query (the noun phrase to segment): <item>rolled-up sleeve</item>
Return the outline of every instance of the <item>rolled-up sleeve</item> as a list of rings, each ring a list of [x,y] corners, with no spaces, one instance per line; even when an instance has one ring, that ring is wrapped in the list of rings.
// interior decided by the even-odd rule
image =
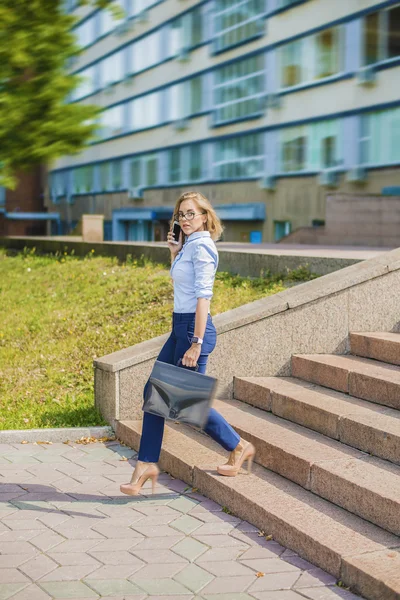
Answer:
[[[216,270],[218,263],[218,259],[217,255],[213,249],[207,245],[203,244],[198,244],[193,253],[193,260],[195,279],[194,285],[196,298],[204,298],[211,299],[213,295],[213,288]]]

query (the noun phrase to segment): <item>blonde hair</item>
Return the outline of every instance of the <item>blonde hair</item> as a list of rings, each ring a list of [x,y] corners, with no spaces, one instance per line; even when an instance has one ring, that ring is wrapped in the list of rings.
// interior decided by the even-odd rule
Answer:
[[[178,199],[175,206],[171,222],[171,228],[173,225],[174,217],[179,211],[181,203],[186,200],[194,200],[200,209],[205,212],[207,216],[207,220],[204,225],[204,230],[210,231],[210,237],[215,241],[219,239],[223,232],[224,228],[220,220],[210,202],[204,195],[199,192],[190,191],[182,194]]]

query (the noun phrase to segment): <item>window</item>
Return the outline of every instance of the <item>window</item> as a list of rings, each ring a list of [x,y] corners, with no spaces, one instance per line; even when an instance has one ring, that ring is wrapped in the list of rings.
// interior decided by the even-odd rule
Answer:
[[[216,0],[214,18],[215,46],[215,50],[219,51],[242,42],[263,34],[265,26],[263,18],[265,11],[265,0],[242,0],[238,2],[237,0]]]
[[[145,95],[130,102],[130,117],[129,121],[131,130],[140,130],[160,124],[160,100],[161,96],[159,92],[153,92],[155,93]]]
[[[120,104],[104,111],[100,114],[101,132],[101,136],[106,139],[123,133],[125,129],[124,126],[124,105]]]
[[[179,182],[183,180],[183,156],[181,148],[174,148],[169,151],[168,160],[169,183]]]
[[[308,142],[306,132],[306,127],[299,127],[285,130],[281,133],[282,137],[282,168],[283,172],[293,172],[305,170],[307,165],[306,156],[307,158]]]
[[[54,203],[57,199],[57,198],[61,197],[66,196],[67,192],[67,174],[64,170],[63,172],[56,172],[50,174],[50,193]],[[4,204],[5,202],[5,193],[4,195]]]
[[[400,56],[400,5],[389,9],[369,14],[364,19],[364,64],[367,65]]]
[[[129,161],[129,174],[130,186],[131,188],[136,187],[140,187],[141,183],[141,158],[135,158]]]
[[[201,144],[198,144],[185,147],[174,148],[168,151],[168,181],[171,183],[188,182],[192,182],[201,180],[203,176],[203,162],[202,158],[203,154],[203,147]]]
[[[82,24],[77,26],[73,31],[77,37],[77,42],[80,47],[85,47],[95,42],[96,38],[95,21],[96,16],[89,18]]]
[[[100,87],[103,88],[118,82],[122,80],[125,74],[125,62],[124,51],[120,51],[111,55],[105,59],[100,62]]]
[[[252,134],[216,142],[215,149],[214,174],[217,179],[236,179],[261,176],[263,170],[264,152],[262,135],[258,134]]]
[[[123,187],[122,174],[122,161],[120,160],[116,160],[112,162],[111,163],[111,188],[114,190],[119,190]]]
[[[73,194],[79,194],[90,193],[93,189],[93,181],[94,169],[92,165],[88,165],[90,166],[85,166],[74,168],[72,172],[72,190]]]
[[[324,121],[308,126],[303,126],[285,129],[281,133],[281,171],[285,173],[308,171],[319,171],[330,168],[334,168],[342,164],[342,155],[340,128],[340,121],[336,120]]]
[[[112,176],[112,164],[110,161],[106,161],[99,164],[100,191],[105,192],[109,191],[113,189]]]
[[[274,221],[274,238],[275,242],[279,241],[282,238],[287,235],[291,232],[291,223],[288,221]]]
[[[261,54],[245,60],[231,64],[216,71],[214,91],[215,121],[220,122],[229,121],[262,113],[262,98],[265,93],[264,78],[264,55]]]
[[[396,164],[400,164],[400,108],[392,109],[366,114],[361,117],[361,131],[360,144],[361,164],[366,165],[375,165]]]
[[[281,88],[287,88],[306,83],[333,76],[339,73],[341,69],[341,54],[340,50],[341,46],[340,40],[341,34],[341,27],[335,27],[323,31],[315,35],[300,39],[285,45],[280,50],[280,66]]]
[[[130,72],[139,72],[156,64],[161,61],[160,31],[156,31],[156,32],[145,37],[139,41],[133,44],[129,48],[129,60]]]
[[[144,182],[146,186],[153,186],[157,184],[158,178],[158,159],[156,154],[151,154],[153,155],[148,155],[144,156],[145,172],[145,182]]]
[[[203,168],[202,159],[202,147],[199,143],[198,145],[191,145],[189,148],[189,174],[188,178],[189,182],[197,181],[202,179]]]
[[[81,80],[76,89],[72,93],[72,100],[78,100],[96,91],[96,72],[95,67],[91,67],[82,71],[77,74]]]
[[[203,105],[203,80],[201,76],[199,76],[182,83],[171,86],[168,91],[168,108],[169,120],[173,121],[179,119],[201,112]]]
[[[168,57],[176,56],[184,48],[190,48],[199,44],[203,41],[203,16],[202,7],[198,7],[183,16],[173,20],[169,25],[168,48]]]

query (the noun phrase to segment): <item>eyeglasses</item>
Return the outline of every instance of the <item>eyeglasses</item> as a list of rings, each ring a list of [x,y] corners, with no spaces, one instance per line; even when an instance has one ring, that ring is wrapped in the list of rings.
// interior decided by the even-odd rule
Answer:
[[[192,211],[188,211],[185,215],[183,212],[178,212],[178,213],[174,215],[174,218],[179,221],[184,219],[184,218],[189,221],[193,220],[196,215],[199,215],[206,214],[206,212],[198,213],[196,213]]]

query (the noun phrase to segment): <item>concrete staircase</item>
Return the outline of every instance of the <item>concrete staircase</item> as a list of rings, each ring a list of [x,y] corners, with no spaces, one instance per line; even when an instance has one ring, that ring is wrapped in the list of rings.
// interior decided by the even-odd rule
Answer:
[[[226,461],[226,453],[201,432],[176,425],[167,425],[160,467],[192,485],[242,518],[246,519],[281,543],[334,575],[353,590],[372,600],[400,600],[400,333],[350,333],[351,355],[305,355],[292,357],[292,377],[234,378],[234,400],[218,400],[214,405],[245,439],[251,440],[257,449],[256,464],[251,475],[227,478],[216,475],[216,466]],[[124,421],[117,424],[117,435],[135,448],[139,446],[141,421]]]

